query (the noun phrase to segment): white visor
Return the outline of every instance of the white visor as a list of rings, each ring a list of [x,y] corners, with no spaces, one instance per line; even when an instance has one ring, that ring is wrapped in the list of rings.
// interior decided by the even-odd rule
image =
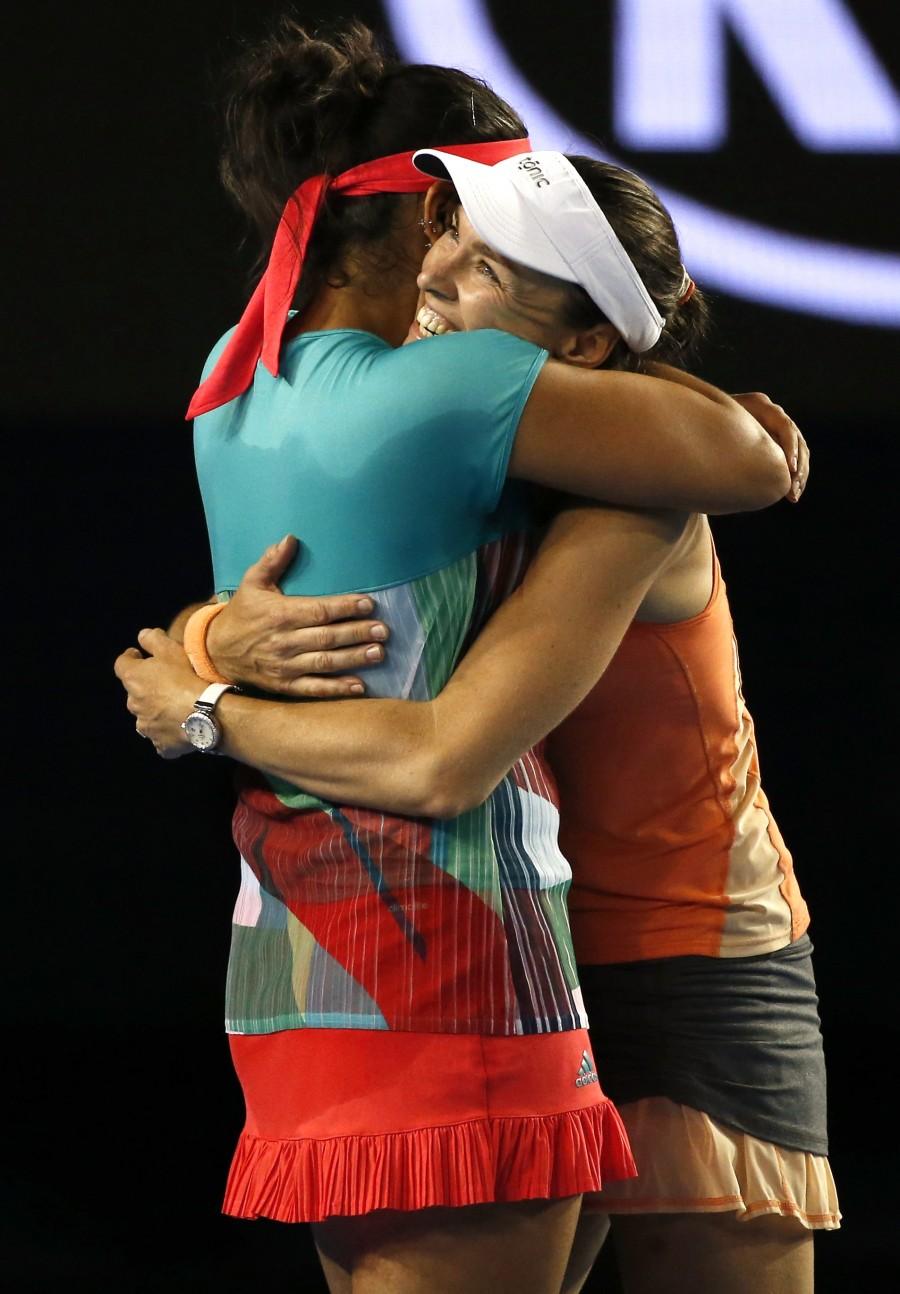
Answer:
[[[464,210],[480,238],[506,258],[553,277],[580,285],[614,326],[632,351],[642,353],[656,345],[665,323],[621,243],[584,181],[561,152],[546,150],[517,155],[490,166],[437,150],[417,150],[412,159],[418,169],[436,178],[449,180],[455,187]]]

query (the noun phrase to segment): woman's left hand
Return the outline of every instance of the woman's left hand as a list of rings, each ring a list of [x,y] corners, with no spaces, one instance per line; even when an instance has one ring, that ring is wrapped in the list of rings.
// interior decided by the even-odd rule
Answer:
[[[194,750],[181,727],[182,722],[193,709],[197,698],[207,686],[194,672],[182,647],[161,629],[143,629],[138,636],[138,641],[145,654],[135,648],[129,648],[117,658],[113,670],[127,691],[127,709],[135,716],[138,735],[151,739],[158,754],[165,759],[175,759]]]
[[[758,422],[783,451],[791,473],[791,487],[786,497],[791,502],[798,501],[807,483],[809,472],[810,451],[804,437],[795,423],[781,406],[774,404],[768,396],[760,392],[752,392],[733,395],[733,399],[744,407]]]

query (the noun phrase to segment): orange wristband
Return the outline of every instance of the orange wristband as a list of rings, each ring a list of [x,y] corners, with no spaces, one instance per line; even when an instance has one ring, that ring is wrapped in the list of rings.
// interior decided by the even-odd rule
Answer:
[[[227,606],[226,602],[218,602],[214,604],[205,604],[192,613],[185,625],[183,641],[184,649],[196,674],[205,681],[211,683],[233,683],[217,671],[208,653],[207,646],[207,635],[210,623]]]

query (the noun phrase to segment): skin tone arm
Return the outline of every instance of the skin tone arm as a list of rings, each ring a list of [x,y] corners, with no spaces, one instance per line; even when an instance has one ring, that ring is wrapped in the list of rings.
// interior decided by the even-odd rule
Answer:
[[[725,396],[728,400],[739,405],[756,420],[768,436],[780,450],[790,473],[791,487],[785,499],[797,503],[808,478],[810,453],[805,440],[796,425],[782,407],[774,404],[768,396],[758,392]],[[724,394],[687,371],[648,361],[647,370],[649,374],[699,392],[713,398]]]
[[[185,627],[192,614],[202,606],[214,604],[218,599],[213,596],[205,603],[199,602],[190,604],[181,610],[170,624],[167,633],[174,641],[183,644]]]
[[[219,704],[226,754],[331,800],[382,808],[409,815],[452,817],[484,801],[519,756],[558,724],[580,702],[606,668],[649,587],[671,555],[684,524],[683,515],[579,507],[562,513],[554,522],[520,589],[504,602],[457,669],[442,693],[430,703],[381,700],[295,705],[225,694]],[[132,648],[116,661],[116,673],[129,693],[128,708],[161,754],[174,758],[190,749],[179,726],[202,688],[179,647],[160,630],[147,630],[139,638],[148,659]]]
[[[227,610],[210,623],[207,640],[209,652],[224,676],[274,693],[311,698],[333,698],[364,695],[364,679],[348,671],[362,670],[382,660],[389,629],[383,622],[369,619],[374,605],[365,594],[315,598],[282,595],[277,584],[297,552],[297,540],[286,535],[249,569]],[[793,481],[789,499],[796,503],[808,478],[810,454],[804,437],[784,410],[758,391],[734,397],[756,420],[789,463]],[[169,636],[182,643],[185,623],[199,603],[183,608],[169,628]],[[666,370],[671,376],[667,380],[687,387],[706,386],[698,379],[676,370]]]
[[[210,624],[207,640],[208,650],[223,676],[286,696],[333,697],[362,694],[365,685],[358,676],[333,677],[340,670],[354,670],[382,659],[381,649],[374,658],[366,655],[372,644],[384,643],[388,630],[380,621],[359,622],[355,637],[347,638],[354,628],[334,623],[345,604],[356,605],[357,599],[288,597],[281,594],[278,584],[297,552],[297,540],[288,535],[249,568],[227,610]],[[805,439],[785,411],[760,392],[733,397],[747,408],[785,455],[790,454],[796,462],[796,493],[790,497],[798,499],[809,472],[809,452]],[[679,372],[676,377],[688,385],[698,380]],[[369,644],[347,650],[346,642]],[[350,610],[344,614],[367,614]]]
[[[523,587],[494,618],[445,691],[433,704],[372,701],[364,707],[291,707],[229,695],[219,703],[234,719],[226,752],[327,797],[379,805],[412,814],[449,814],[481,801],[521,753],[560,721],[600,676],[674,541],[675,520],[613,510],[586,509],[558,518]],[[202,686],[179,648],[159,630],[148,630],[139,639],[151,658],[145,661],[134,648],[120,658],[115,668],[129,692],[129,707],[138,719],[138,729],[153,737],[160,752],[171,758],[188,751],[179,726]],[[249,637],[232,641],[247,651],[261,625],[267,642],[274,634],[289,642],[297,605],[311,600],[282,598],[276,583],[293,552],[290,545],[270,549],[241,587],[253,586]],[[484,740],[487,711],[482,692],[495,677],[512,691],[498,693],[498,721],[489,727],[508,736],[508,748],[495,749]],[[301,684],[291,674],[306,667],[284,650],[272,677],[261,676],[261,685],[301,695]],[[212,657],[232,677],[247,677],[247,666],[228,666],[218,647]],[[473,712],[453,713],[456,691],[473,698]],[[759,395],[777,421],[790,422],[784,412]],[[576,518],[585,528],[586,551],[579,551]],[[559,695],[552,680],[559,660],[564,681]],[[521,695],[529,695],[528,720],[522,727]],[[504,656],[509,646],[519,646],[522,661]],[[491,673],[480,678],[482,656]],[[506,700],[510,716],[521,726],[507,725]],[[642,541],[634,548],[636,524]],[[305,756],[314,744],[316,759]]]
[[[763,508],[785,496],[791,487],[790,472],[783,453],[739,403],[697,379],[672,381],[664,368],[665,379],[604,370],[596,371],[597,391],[569,364],[545,364],[523,413],[510,460],[509,474],[570,493],[602,498],[610,503],[657,507],[676,507],[689,512],[720,513]],[[565,422],[553,413],[565,407]],[[602,421],[606,434],[598,435],[598,420]]]
[[[210,653],[224,676],[273,692],[319,699],[364,695],[365,685],[361,676],[343,671],[362,670],[382,660],[390,629],[383,622],[368,619],[374,607],[371,599],[362,594],[314,598],[281,596],[277,583],[297,551],[297,540],[286,535],[249,571],[235,595],[232,606],[210,624],[207,641]],[[809,451],[804,438],[785,411],[759,392],[731,398],[732,404],[740,401],[771,445],[785,472],[788,458],[793,482],[788,498],[798,500],[809,472]],[[675,385],[727,401],[731,399],[691,375],[656,365],[667,386]],[[200,602],[182,609],[169,627],[169,636],[182,643],[185,623]]]
[[[287,535],[271,547],[247,573],[227,611],[214,620],[208,630],[208,649],[225,677],[285,695],[324,698],[360,696],[366,691],[361,677],[343,672],[363,669],[382,660],[390,629],[383,622],[368,619],[374,607],[368,596],[346,595],[316,598],[282,596],[277,583],[297,551],[297,540]],[[798,501],[809,475],[810,453],[805,439],[789,415],[765,394],[756,392],[732,396],[757,422],[781,454],[790,469],[792,483],[788,500]],[[664,369],[666,380],[686,387],[714,390],[698,379],[678,370]],[[192,604],[179,612],[167,631],[178,642],[182,642],[186,620],[201,603]]]

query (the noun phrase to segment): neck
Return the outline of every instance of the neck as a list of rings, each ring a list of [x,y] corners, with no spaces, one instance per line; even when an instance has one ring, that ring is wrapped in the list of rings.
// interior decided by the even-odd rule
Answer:
[[[422,232],[418,219],[422,209],[422,198],[418,195],[405,195],[399,199],[398,212],[390,243],[385,245],[383,259],[391,269],[373,268],[372,258],[349,248],[340,277],[346,279],[346,286],[331,286],[326,282],[294,321],[289,336],[305,332],[350,328],[370,332],[397,348],[405,340],[418,305],[418,289],[416,283],[424,250]]]
[[[393,346],[399,346],[405,338],[416,308],[417,292],[414,280],[402,284],[398,282],[392,284],[395,290],[388,295],[375,294],[370,286],[357,277],[344,287],[324,286],[295,320],[289,330],[290,336],[308,332],[352,328],[372,333]]]

